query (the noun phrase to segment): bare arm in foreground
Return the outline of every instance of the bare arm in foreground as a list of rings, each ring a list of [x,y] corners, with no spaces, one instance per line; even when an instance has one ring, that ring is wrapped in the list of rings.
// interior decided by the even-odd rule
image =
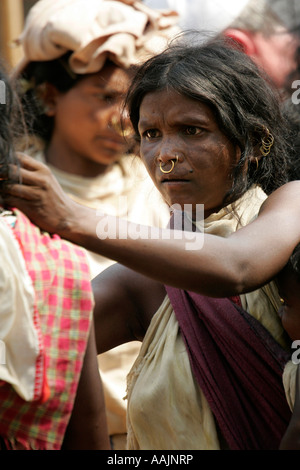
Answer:
[[[87,348],[85,356],[72,414],[66,431],[62,448],[65,450],[110,450],[105,407],[104,395],[96,357],[94,324],[91,329]]]
[[[255,289],[272,279],[286,263],[294,247],[300,240],[300,183],[295,181],[285,185],[273,193],[264,204],[259,216],[255,221],[227,238],[223,238],[212,235],[204,235],[204,245],[201,233],[194,236],[199,238],[198,249],[186,250],[187,243],[191,243],[191,239],[181,232],[180,239],[173,239],[171,230],[160,230],[160,239],[139,237],[135,240],[131,237],[118,238],[113,231],[101,241],[99,237],[99,223],[104,227],[114,227],[116,220],[112,217],[101,215],[74,202],[64,193],[47,167],[26,156],[21,156],[21,168],[22,185],[16,184],[8,186],[7,204],[18,207],[38,225],[45,230],[58,233],[63,237],[88,249],[97,252],[161,283],[194,291],[206,295],[218,297],[238,294]],[[125,231],[127,222],[119,219],[119,227]],[[138,233],[141,227],[132,223],[133,230]]]

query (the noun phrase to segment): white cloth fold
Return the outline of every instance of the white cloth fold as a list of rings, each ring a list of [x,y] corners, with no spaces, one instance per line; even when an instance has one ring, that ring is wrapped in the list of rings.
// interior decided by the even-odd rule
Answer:
[[[69,61],[70,68],[76,73],[83,74],[99,72],[108,58],[118,65],[126,68],[162,50],[166,45],[168,40],[179,32],[177,13],[154,11],[138,1],[112,0],[40,0],[31,9],[26,19],[24,30],[16,42],[23,45],[25,57],[17,67],[17,71],[21,70],[31,61],[45,61],[57,59],[67,52],[72,51]]]
[[[295,399],[296,391],[296,377],[298,365],[289,360],[284,369],[283,376],[283,383],[286,396],[288,404],[291,410],[292,411],[293,411]]]
[[[0,339],[5,352],[5,362],[0,364],[0,379],[12,385],[21,398],[27,401],[36,400],[36,386],[43,371],[37,367],[37,360],[40,355],[40,340],[38,330],[34,320],[35,295],[31,279],[26,269],[25,263],[18,242],[14,237],[12,231],[3,218],[0,218],[0,251],[1,255],[0,278]]]
[[[215,450],[223,447],[219,442],[218,433],[212,413],[205,397],[193,375],[188,356],[172,306],[167,296],[153,317],[142,344],[139,355],[129,373],[127,382],[128,398],[127,418],[128,424],[128,450],[148,449]],[[267,196],[260,188],[254,186],[239,200],[211,215],[201,223],[197,225],[199,229],[218,236],[227,237],[256,218],[260,208]],[[277,341],[284,345],[284,334],[280,319],[277,313],[280,305],[280,300],[275,283],[272,282],[262,288],[240,296],[244,307],[251,315],[263,324]]]

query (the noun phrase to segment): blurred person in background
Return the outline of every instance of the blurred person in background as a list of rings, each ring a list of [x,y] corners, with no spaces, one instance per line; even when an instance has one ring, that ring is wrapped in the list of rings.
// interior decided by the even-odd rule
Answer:
[[[7,188],[6,204],[23,209],[32,220],[51,232],[58,232],[65,238],[119,261],[94,279],[96,340],[99,353],[138,337],[143,342],[140,353],[128,377],[128,449],[278,449],[291,415],[282,384],[283,369],[290,356],[290,340],[283,329],[279,315],[280,299],[274,278],[287,262],[294,247],[300,240],[299,182],[288,182],[290,136],[278,97],[248,56],[222,40],[194,46],[189,39],[181,45],[177,44],[146,62],[139,70],[130,88],[127,102],[130,118],[140,143],[140,154],[157,186],[170,206],[177,204],[195,226],[182,231],[182,213],[174,221],[175,231],[158,229],[155,238],[144,236],[146,227],[131,225],[127,237],[101,237],[102,222],[117,222],[114,217],[103,214],[96,219],[94,210],[78,205],[63,192],[46,166],[27,156],[21,159],[21,181]],[[118,227],[124,232],[126,221],[118,220]],[[187,243],[193,239],[196,244],[191,252]],[[196,208],[203,203],[203,213]]]
[[[0,366],[0,450],[99,450],[110,449],[106,418],[104,396],[97,363],[93,318],[94,298],[92,291],[88,262],[85,251],[53,234],[46,233],[30,222],[23,212],[16,209],[8,211],[2,199],[6,184],[13,183],[15,176],[8,171],[9,165],[17,161],[14,145],[16,135],[20,130],[20,112],[14,91],[1,65],[0,72],[1,83],[5,85],[5,99],[0,104],[0,164],[5,174],[0,183],[0,249],[1,253],[0,284],[1,299],[0,318],[1,359]]]
[[[144,0],[145,5],[162,9],[168,8],[178,12],[180,18],[179,23],[182,30],[197,30],[201,41],[205,42],[218,36],[232,38],[237,45],[264,71],[267,80],[279,91],[282,98],[284,113],[289,121],[292,130],[291,141],[292,145],[291,166],[289,173],[289,180],[300,179],[299,137],[300,123],[299,113],[300,67],[300,2],[296,0],[202,0]]]
[[[265,71],[273,84],[284,92],[283,96],[288,96],[292,93],[291,82],[300,77],[299,70],[299,59],[298,52],[300,45],[300,2],[293,0],[284,1],[280,0],[171,0],[144,0],[145,4],[155,8],[168,8],[178,12],[180,16],[179,24],[183,30],[194,29],[200,32],[205,40],[221,35],[232,38],[237,42],[244,52],[250,56],[258,66]]]
[[[23,45],[24,57],[14,72],[14,76],[24,111],[28,132],[19,142],[19,149],[47,164],[63,188],[73,199],[82,204],[137,223],[165,226],[169,219],[169,210],[148,175],[140,158],[132,156],[133,144],[130,138],[131,128],[122,113],[122,101],[130,79],[130,67],[144,60],[165,47],[169,38],[174,36],[178,30],[176,14],[155,12],[138,1],[80,0],[54,2],[50,0],[39,0],[28,14],[23,32],[17,42]],[[140,348],[139,342],[131,342],[98,357],[103,381],[107,408],[108,424],[113,448],[124,449],[126,434],[126,384],[126,376]],[[88,252],[92,278],[114,262],[104,257]]]

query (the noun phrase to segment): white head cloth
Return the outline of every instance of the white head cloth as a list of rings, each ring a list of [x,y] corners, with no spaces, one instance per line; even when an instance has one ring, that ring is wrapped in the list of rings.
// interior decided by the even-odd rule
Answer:
[[[76,73],[82,74],[99,72],[107,59],[125,68],[144,59],[162,50],[170,39],[179,32],[178,21],[178,15],[174,12],[164,12],[152,10],[139,1],[131,0],[39,0],[32,8],[28,14],[23,32],[16,42],[23,45],[24,57],[16,69],[21,70],[31,61],[46,61],[56,59],[64,55],[67,51],[72,51],[69,61],[70,68]]]

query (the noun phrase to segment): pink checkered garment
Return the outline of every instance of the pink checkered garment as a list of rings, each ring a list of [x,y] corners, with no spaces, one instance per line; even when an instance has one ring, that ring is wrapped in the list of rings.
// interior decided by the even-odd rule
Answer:
[[[73,406],[81,371],[92,318],[93,302],[89,270],[84,250],[63,240],[58,236],[52,236],[39,230],[18,210],[14,210],[17,217],[14,234],[21,248],[29,274],[32,280],[36,295],[34,322],[40,337],[40,353],[36,364],[37,376],[35,394],[36,401],[27,402],[20,398],[11,386],[5,382],[0,382],[0,435],[9,449],[33,450],[56,450],[60,449]],[[22,341],[22,337],[16,340]]]

